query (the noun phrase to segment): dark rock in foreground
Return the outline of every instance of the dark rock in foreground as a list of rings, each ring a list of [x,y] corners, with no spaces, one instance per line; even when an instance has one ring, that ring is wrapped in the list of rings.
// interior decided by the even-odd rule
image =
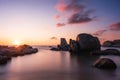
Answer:
[[[9,59],[5,56],[0,56],[0,64],[6,64],[8,60]]]
[[[102,46],[105,47],[120,47],[120,40],[116,40],[112,41],[105,41]]]
[[[101,69],[116,69],[117,67],[115,63],[113,63],[115,62],[110,59],[106,58],[101,58],[96,61],[95,62],[93,65],[95,67]]]

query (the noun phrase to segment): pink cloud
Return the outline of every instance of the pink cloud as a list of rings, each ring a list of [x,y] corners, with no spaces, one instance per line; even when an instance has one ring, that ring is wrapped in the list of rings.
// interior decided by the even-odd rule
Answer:
[[[61,27],[67,25],[64,23],[57,23],[57,27]]]
[[[55,15],[55,19],[60,19],[60,15]]]
[[[110,30],[116,31],[120,31],[120,22],[116,22],[118,23],[115,23],[109,26]]]
[[[94,11],[92,10],[86,10],[86,6],[82,3],[82,0],[68,0],[70,1],[66,0],[60,0],[60,3],[59,1],[55,7],[58,12],[62,13],[62,17],[63,16],[69,15],[70,16],[63,19],[67,19],[64,21],[67,21],[68,24],[77,24],[80,23],[78,24],[83,23],[87,23],[94,20],[94,17],[91,17],[90,14]]]

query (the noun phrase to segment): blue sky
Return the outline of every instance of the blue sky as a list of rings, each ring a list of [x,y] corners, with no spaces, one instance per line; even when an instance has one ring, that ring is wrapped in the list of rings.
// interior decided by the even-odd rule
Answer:
[[[109,30],[110,26],[114,24],[116,24],[120,22],[120,0],[82,0],[81,4],[82,2],[85,7],[85,10],[93,10],[92,14],[91,12],[90,15],[91,16],[96,18],[94,19],[84,23],[80,23],[80,22],[73,24],[68,24],[67,22],[71,16],[66,17],[65,18],[66,14],[72,13],[67,11],[63,12],[59,12],[56,8],[56,7],[61,1],[65,1],[67,0],[0,0],[0,39],[1,39],[0,43],[3,44],[12,44],[12,41],[16,40],[16,39],[21,41],[22,43],[33,44],[50,45],[59,43],[59,39],[61,37],[65,37],[68,41],[70,37],[71,38],[75,39],[78,33],[89,33],[93,34],[97,32],[97,31],[106,30],[101,36],[97,36],[105,40],[107,40],[120,39],[120,36],[119,25],[117,25],[118,30]],[[77,4],[73,1],[79,1],[77,0],[68,0],[66,1],[68,2],[63,4],[66,6],[70,3],[74,3]],[[55,19],[56,14],[57,15],[59,15],[64,19],[59,20]],[[66,24],[63,26],[57,27],[56,24],[61,22]],[[53,40],[49,39],[52,37],[56,37],[58,40]],[[79,4],[78,4],[79,6],[81,5]],[[72,1],[74,2],[69,2]]]

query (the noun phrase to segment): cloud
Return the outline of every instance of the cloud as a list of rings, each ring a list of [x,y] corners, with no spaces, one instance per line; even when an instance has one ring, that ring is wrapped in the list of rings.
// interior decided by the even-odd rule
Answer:
[[[120,31],[120,22],[116,22],[118,23],[115,23],[109,26],[109,29],[113,31]]]
[[[108,30],[98,30],[100,31],[95,31],[97,32],[93,33],[93,35],[98,36],[100,36]]]
[[[73,14],[68,20],[68,23],[71,24],[82,23],[86,23],[91,21],[94,20],[94,17],[92,18],[89,17],[89,14],[83,13],[85,14],[75,13],[77,14]]]
[[[52,37],[49,39],[53,40],[57,40],[57,37]]]
[[[64,23],[57,23],[56,25],[57,27],[61,27],[67,25]]]
[[[78,11],[83,9],[84,7],[84,5],[80,4],[81,0],[60,0],[60,3],[59,1],[55,7],[59,13],[60,12],[71,11]]]
[[[55,15],[55,19],[60,19],[60,15]]]
[[[93,10],[87,10],[85,5],[83,4],[83,0],[59,0],[61,1],[57,3],[56,7],[55,7],[57,11],[61,14],[62,12],[62,16],[68,15],[70,15],[65,18],[65,17],[63,18],[67,20],[64,21],[67,21],[67,24],[74,24],[83,23],[87,23],[94,20],[95,17],[91,17],[91,12],[92,14]]]

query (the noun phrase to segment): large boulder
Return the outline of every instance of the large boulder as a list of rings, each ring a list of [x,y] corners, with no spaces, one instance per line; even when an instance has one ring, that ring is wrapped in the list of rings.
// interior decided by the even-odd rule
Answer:
[[[101,58],[96,61],[95,62],[93,65],[94,67],[102,69],[116,69],[117,67],[113,60],[106,58]]]
[[[93,37],[92,35],[84,33],[80,34],[79,34],[76,39],[76,43],[77,42],[79,46],[79,50],[84,51],[98,50],[100,50],[100,46],[101,48],[100,43],[100,42],[97,37]]]

